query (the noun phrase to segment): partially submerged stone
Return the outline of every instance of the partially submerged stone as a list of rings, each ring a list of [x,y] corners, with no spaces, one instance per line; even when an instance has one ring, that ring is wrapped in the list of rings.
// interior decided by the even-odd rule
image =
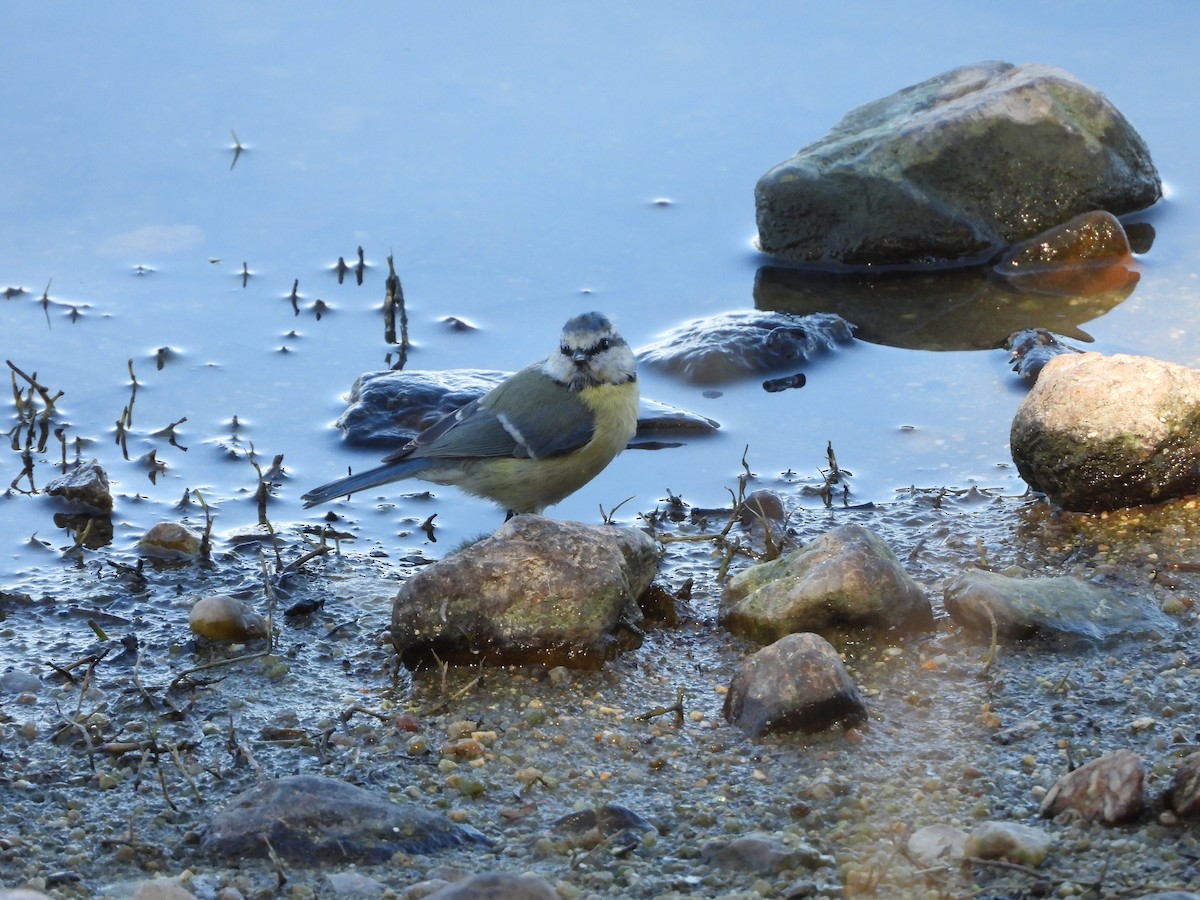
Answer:
[[[1049,361],[1014,416],[1010,433],[1010,449],[1019,474],[1034,489],[1040,491],[1067,510],[1102,511],[1164,501],[1200,492],[1200,371],[1147,357],[1085,353],[1063,355]]]
[[[1043,864],[1053,842],[1052,837],[1041,829],[1019,823],[991,821],[979,824],[968,834],[962,848],[963,855],[985,860],[1003,860],[1020,866],[1037,867]]]
[[[1161,183],[1144,141],[1109,100],[1067,73],[1047,66],[988,62],[957,68],[851,111],[825,136],[763,175],[755,191],[760,248],[765,252],[796,262],[824,265],[863,266],[985,262],[1007,244],[1032,236],[1086,211],[1105,210],[1120,215],[1150,206],[1161,197]]]
[[[913,832],[907,842],[906,849],[909,856],[923,866],[930,867],[935,865],[956,862],[961,859],[967,838],[967,833],[958,828],[947,824],[940,823],[921,827]]]
[[[994,268],[997,273],[1010,277],[1050,272],[1075,266],[1126,264],[1132,261],[1132,251],[1123,227],[1115,216],[1105,211],[1089,211],[1048,229],[1032,238],[1018,242],[1008,248]]]
[[[1147,598],[1126,595],[1112,588],[1093,584],[1069,575],[1049,577],[1012,577],[975,568],[953,578],[945,586],[945,608],[955,622],[985,640],[990,640],[993,632],[1002,639],[1050,638],[1061,642],[1081,639],[1098,644],[1118,637],[1150,633],[1169,634],[1177,629],[1176,623]]]
[[[657,341],[637,350],[639,364],[685,378],[697,384],[715,384],[741,377],[771,373],[795,365],[853,339],[853,326],[836,314],[822,313],[800,316],[779,312],[743,310],[690,321],[670,330]]]
[[[643,833],[657,833],[655,826],[645,818],[624,806],[610,803],[569,813],[553,821],[550,826],[550,834],[554,837],[564,838],[569,846],[591,848],[606,842],[616,845],[637,841]]]
[[[700,860],[707,864],[725,869],[766,875],[775,875],[788,870],[801,870],[837,866],[836,860],[806,844],[786,844],[772,835],[752,833],[726,840],[708,841],[700,847]]]
[[[269,632],[267,620],[241,601],[227,595],[218,594],[202,597],[194,603],[189,613],[189,626],[192,632],[198,636],[216,642],[243,642],[267,637]]]
[[[742,663],[729,686],[724,706],[724,716],[752,737],[771,732],[817,732],[838,724],[849,727],[865,721],[866,711],[859,691],[832,645],[818,634],[803,633],[788,635],[755,653]]]
[[[50,496],[55,497],[64,502],[70,510],[95,515],[102,515],[112,512],[113,502],[106,473],[97,459],[78,460],[68,472],[52,480],[46,485],[45,492]]]
[[[495,387],[513,373],[485,370],[461,369],[444,371],[392,370],[364,373],[355,381],[349,396],[349,404],[334,424],[342,430],[347,441],[353,445],[395,449],[438,421]],[[667,431],[679,434],[709,434],[719,427],[717,422],[697,414],[642,397],[639,409],[638,436]]]
[[[640,530],[613,526],[591,526],[521,514],[509,520],[496,533],[420,571],[403,585],[393,604],[392,639],[403,663],[410,668],[439,661],[473,665],[540,664],[595,669],[623,648],[641,645],[639,626],[642,617],[636,600],[649,586],[657,570],[657,548],[653,539]]]
[[[236,860],[246,857],[267,857],[272,853],[294,864],[313,865],[346,862],[383,863],[398,852],[423,853],[471,844],[485,845],[490,842],[476,830],[451,823],[445,817],[410,804],[399,805],[369,791],[335,779],[312,775],[296,775],[265,781],[240,794],[213,817],[204,836],[201,848],[215,856]]]
[[[559,900],[560,895],[548,881],[536,875],[498,871],[476,874],[445,886],[431,894],[425,895],[426,900]]]
[[[1030,382],[1035,381],[1043,368],[1052,359],[1063,354],[1084,352],[1064,342],[1046,329],[1025,329],[1010,335],[1005,346],[1009,350],[1013,370],[1022,378]]]
[[[809,631],[821,633],[840,628],[866,629],[880,636],[931,630],[933,623],[931,603],[883,540],[860,525],[845,525],[826,533],[804,547],[778,559],[750,567],[733,578],[727,586],[721,604],[721,623],[732,632],[766,644],[792,632]]]
[[[171,560],[196,559],[201,555],[202,535],[183,524],[171,522],[160,522],[148,529],[139,540],[138,549],[140,554],[151,557]]]

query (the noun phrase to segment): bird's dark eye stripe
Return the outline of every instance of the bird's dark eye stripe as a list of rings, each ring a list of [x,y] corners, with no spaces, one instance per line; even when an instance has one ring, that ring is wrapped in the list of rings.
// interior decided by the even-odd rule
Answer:
[[[613,345],[612,339],[606,338],[602,338],[592,346],[583,351],[586,356],[590,357],[602,352],[609,350]],[[559,351],[565,356],[574,356],[577,351],[567,344],[562,344]]]

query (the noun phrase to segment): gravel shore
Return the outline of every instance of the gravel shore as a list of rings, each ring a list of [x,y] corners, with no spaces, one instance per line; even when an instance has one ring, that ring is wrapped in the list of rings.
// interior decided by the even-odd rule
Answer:
[[[706,541],[668,543],[659,584],[678,596],[678,621],[650,628],[643,646],[595,672],[535,669],[458,669],[410,674],[397,669],[385,636],[397,582],[420,563],[346,553],[314,560],[280,587],[276,650],[199,647],[187,630],[188,608],[196,594],[239,591],[263,607],[258,551],[227,550],[210,565],[147,565],[143,578],[93,560],[0,596],[0,639],[5,649],[0,695],[0,888],[32,887],[55,897],[128,896],[145,879],[170,877],[197,897],[422,895],[437,881],[492,869],[536,873],[565,897],[901,896],[906,897],[1130,896],[1200,886],[1200,833],[1157,803],[1180,759],[1200,745],[1196,712],[1200,674],[1196,598],[1200,582],[1200,504],[1190,501],[1102,516],[1058,515],[1041,502],[970,492],[908,492],[869,510],[797,510],[791,520],[798,542],[853,520],[883,536],[935,603],[937,631],[901,646],[837,643],[868,705],[869,723],[853,731],[749,740],[721,718],[724,693],[739,661],[754,648],[716,625],[721,555]],[[436,811],[487,834],[493,847],[394,857],[386,865],[323,867],[206,858],[199,847],[205,825],[234,795],[268,777],[319,773]],[[1073,574],[1153,598],[1181,627],[1170,637],[1102,646],[1001,645],[996,653],[959,632],[941,611],[941,584],[972,565],[1033,574]],[[1122,747],[1138,754],[1146,768],[1148,811],[1136,824],[1113,829],[1078,820],[1038,818],[1040,801],[1062,773]],[[907,837],[924,825],[947,824],[967,830],[984,820],[1029,824],[1053,838],[1049,857],[1038,869],[984,862],[923,866],[906,855]],[[633,843],[574,840],[550,824],[568,812],[604,804],[625,806],[656,826]],[[790,853],[787,865],[713,857],[713,847],[751,833]],[[281,610],[304,599],[325,601],[314,613],[284,617]],[[703,525],[667,525],[673,534],[700,534]],[[682,692],[681,718],[669,710]]]

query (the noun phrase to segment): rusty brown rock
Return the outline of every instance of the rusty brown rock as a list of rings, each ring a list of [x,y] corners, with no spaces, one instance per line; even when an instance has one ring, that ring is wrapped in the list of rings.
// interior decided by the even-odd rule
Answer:
[[[1174,775],[1167,796],[1168,802],[1172,810],[1181,817],[1200,817],[1200,751],[1186,756]]]
[[[1144,774],[1140,758],[1132,751],[1123,749],[1107,754],[1080,767],[1060,778],[1043,799],[1040,812],[1043,817],[1052,817],[1070,809],[1086,819],[1112,826],[1130,822],[1142,813],[1144,806],[1143,790]]]

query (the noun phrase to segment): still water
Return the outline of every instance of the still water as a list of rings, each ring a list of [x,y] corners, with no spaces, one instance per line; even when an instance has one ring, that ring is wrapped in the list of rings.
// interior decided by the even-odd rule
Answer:
[[[6,128],[0,189],[0,342],[0,355],[61,396],[57,424],[107,469],[117,502],[112,553],[126,553],[154,521],[204,518],[175,504],[197,488],[214,510],[218,540],[256,523],[254,455],[264,469],[281,453],[287,478],[268,508],[277,531],[322,521],[325,509],[301,510],[299,494],[380,454],[346,449],[331,426],[356,375],[394,363],[380,315],[389,253],[403,284],[413,345],[407,368],[517,368],[550,352],[565,318],[593,307],[609,313],[635,348],[688,318],[753,307],[764,258],[754,250],[753,183],[766,170],[827,131],[848,109],[961,64],[990,59],[1055,64],[1107,94],[1148,141],[1168,198],[1140,217],[1157,231],[1133,294],[1111,308],[1083,311],[1067,333],[1103,352],[1143,353],[1198,367],[1196,153],[1200,67],[1193,48],[1200,6],[1154,5],[1134,17],[1119,4],[923,4],[917,16],[911,4],[357,4],[339,9],[216,2],[188,8],[149,3],[82,6],[65,16],[39,3],[6,3],[0,14],[7,66],[0,93]],[[628,497],[617,518],[632,522],[672,492],[699,506],[725,504],[745,459],[760,481],[798,499],[798,486],[817,482],[831,440],[858,502],[888,503],[898,488],[974,485],[1021,493],[1006,445],[1010,418],[1023,393],[1002,352],[964,323],[960,341],[923,341],[933,326],[917,321],[810,362],[805,389],[767,395],[755,380],[705,389],[646,372],[642,394],[719,420],[720,434],[670,450],[627,453],[551,514],[592,522]],[[501,522],[501,512],[440,487],[434,499],[405,499],[422,486],[397,488],[383,508],[367,495],[333,505],[360,534],[359,549],[433,555]],[[45,496],[0,496],[0,585],[32,585],[70,543]],[[131,369],[138,383],[124,458],[115,427],[131,397]],[[34,471],[38,488],[54,475],[54,439]],[[20,454],[4,449],[0,487],[21,472]],[[340,256],[353,267],[364,249],[363,283],[334,271]],[[414,526],[435,511],[440,532],[435,546]],[[458,331],[443,321],[452,315],[477,327]],[[12,399],[5,401],[5,430],[14,424]]]

